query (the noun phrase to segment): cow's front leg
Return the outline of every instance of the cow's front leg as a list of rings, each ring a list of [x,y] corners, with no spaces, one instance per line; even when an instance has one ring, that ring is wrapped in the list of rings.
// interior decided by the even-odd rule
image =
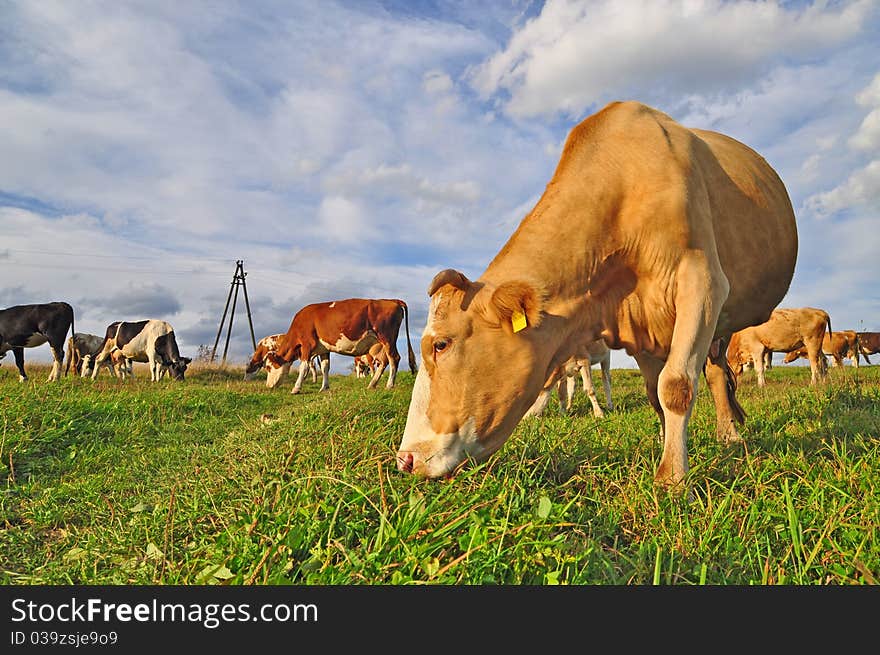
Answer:
[[[291,391],[291,394],[296,394],[300,393],[306,373],[310,368],[310,361],[309,357],[305,357],[300,363],[298,377]]]
[[[542,416],[546,408],[550,401],[552,393],[552,386],[541,390],[532,405],[526,412],[524,416],[526,417],[533,416]]]
[[[151,382],[158,382],[160,379],[160,373],[161,363],[154,355],[148,354],[148,366],[150,370]]]
[[[665,420],[663,453],[655,476],[655,484],[678,492],[683,489],[688,470],[687,442],[688,438],[688,424],[697,396],[699,375],[705,364],[721,308],[729,292],[729,285],[719,266],[707,261],[704,255],[694,253],[683,258],[676,272],[676,289],[674,297],[676,316],[672,339],[666,362],[658,377],[657,393]],[[755,363],[763,368],[762,354]]]

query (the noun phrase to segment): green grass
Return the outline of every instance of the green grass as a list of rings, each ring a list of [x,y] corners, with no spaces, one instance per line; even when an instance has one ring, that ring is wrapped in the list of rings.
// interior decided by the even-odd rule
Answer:
[[[145,374],[121,384],[108,378],[46,382],[47,370],[29,364],[30,381],[21,384],[10,366],[0,368],[0,580],[5,584],[616,584],[714,585],[775,584],[874,584],[880,577],[880,366],[830,371],[831,382],[811,389],[808,368],[775,366],[764,389],[755,388],[753,372],[741,379],[738,397],[748,414],[743,446],[724,447],[714,439],[714,407],[703,383],[690,428],[691,502],[656,491],[652,480],[661,453],[656,416],[647,404],[639,371],[620,369],[611,372],[616,409],[603,419],[593,419],[587,397],[579,389],[571,417],[558,416],[555,401],[543,418],[524,419],[504,448],[487,462],[443,481],[420,480],[395,471],[394,457],[404,426],[414,376],[401,371],[396,389],[369,390],[355,376],[333,376],[329,393],[308,382],[301,396],[289,395],[290,383],[271,391],[262,380],[242,382],[241,371],[189,370],[187,381],[150,383]]]

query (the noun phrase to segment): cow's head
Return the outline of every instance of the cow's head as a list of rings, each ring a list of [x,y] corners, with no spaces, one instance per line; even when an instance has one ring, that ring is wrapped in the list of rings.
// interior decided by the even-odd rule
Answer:
[[[167,369],[172,379],[183,381],[185,378],[185,372],[192,359],[188,357],[179,357],[178,359],[166,362]]]
[[[264,366],[268,352],[268,349],[262,345],[258,345],[246,367],[244,378],[246,381],[251,380],[260,369]]]
[[[514,281],[495,286],[472,282],[459,272],[448,269],[436,275],[428,290],[431,301],[427,322],[421,341],[422,364],[417,373],[404,432],[397,457],[397,466],[402,471],[433,478],[449,475],[467,458],[482,462],[502,446],[537,396],[548,377],[553,346],[536,335],[536,329],[541,324],[543,300],[539,291],[526,282]]]

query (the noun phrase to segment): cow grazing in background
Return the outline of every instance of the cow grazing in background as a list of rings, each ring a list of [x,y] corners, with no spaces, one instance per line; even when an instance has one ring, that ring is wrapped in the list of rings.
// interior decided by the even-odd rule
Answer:
[[[75,376],[87,377],[91,375],[91,369],[92,361],[101,350],[104,340],[102,336],[77,332],[67,339],[65,358],[65,376],[73,366]],[[114,375],[120,375],[116,363],[108,359],[101,363]],[[123,362],[124,366],[130,367],[130,363]]]
[[[772,370],[772,359],[773,351],[767,349],[764,354],[764,366],[765,372],[767,371]],[[742,368],[744,370],[754,369],[754,363],[750,358],[749,361],[743,363]]]
[[[541,416],[549,402],[553,384],[556,384],[561,413],[566,414],[571,410],[576,384],[576,377],[580,374],[584,391],[589,397],[595,418],[604,418],[604,411],[598,401],[591,375],[591,367],[596,364],[600,366],[606,402],[609,411],[614,407],[611,395],[611,379],[610,374],[611,352],[602,339],[589,343],[583,351],[572,357],[557,369],[526,414],[526,416]]]
[[[290,367],[290,362],[280,367],[273,367],[267,360],[267,354],[275,351],[279,342],[286,334],[281,333],[266,336],[258,341],[256,349],[246,367],[244,380],[251,380],[262,367],[267,371],[266,387],[271,388],[277,387],[287,375]],[[316,382],[319,363],[318,358],[313,358],[308,365],[312,383]]]
[[[381,369],[379,373],[380,377],[388,363],[388,358],[382,344],[377,342],[369,349],[368,353],[354,357],[354,371],[357,378],[367,377],[371,377],[375,372],[377,368]]]
[[[267,360],[268,354],[274,352],[280,340],[284,337],[284,333],[279,333],[265,336],[258,341],[254,352],[249,362],[246,366],[244,380],[251,380],[261,368],[265,368],[267,372],[266,387],[273,388],[278,385],[287,374],[290,367],[290,362],[283,366],[275,368],[268,365]]]
[[[754,362],[758,387],[765,387],[764,364],[764,353],[768,350],[787,353],[802,348],[806,349],[811,369],[811,385],[825,379],[827,372],[826,362],[822,352],[822,345],[826,330],[831,333],[830,317],[824,310],[808,307],[775,309],[768,320],[761,324],[748,327],[732,335],[728,349],[728,363],[737,376],[742,373],[744,364],[749,361]]]
[[[152,381],[159,381],[166,370],[174,380],[184,380],[186,369],[192,358],[180,356],[176,339],[172,326],[164,320],[149,319],[135,322],[116,322],[108,326],[101,351],[95,357],[92,379],[96,378],[102,362],[111,356],[114,350],[119,349],[126,358],[133,361],[148,363]]]
[[[368,353],[371,346],[378,342],[384,347],[390,370],[386,388],[393,388],[400,359],[396,343],[401,323],[405,321],[410,371],[416,372],[415,356],[411,346],[408,325],[408,308],[404,301],[397,299],[369,299],[353,298],[344,300],[311,304],[300,309],[293,318],[287,332],[274,352],[267,355],[267,363],[274,368],[279,368],[298,359],[301,361],[299,375],[291,392],[295,394],[301,391],[304,376],[312,357],[319,357],[321,361],[322,382],[321,391],[329,389],[329,368],[331,352],[354,357]],[[382,371],[376,370],[367,387],[376,388]]]
[[[857,333],[859,344],[859,349],[862,356],[867,364],[872,364],[867,356],[880,352],[880,332],[862,331]]]
[[[832,366],[843,368],[844,358],[849,358],[854,368],[859,369],[859,341],[858,334],[851,330],[841,330],[825,334],[822,343],[822,351],[824,355],[832,357]],[[788,352],[784,359],[784,363],[790,363],[800,358],[809,359],[808,350],[804,347]]]
[[[397,459],[399,470],[433,478],[449,475],[467,460],[484,461],[503,445],[556,368],[585,345],[601,337],[611,349],[622,349],[635,358],[645,379],[647,396],[660,419],[664,445],[654,481],[663,486],[679,487],[688,472],[687,429],[702,369],[715,402],[718,439],[739,441],[735,423],[745,419],[735,396],[735,379],[726,362],[726,343],[733,332],[765,321],[789,289],[797,258],[797,228],[788,193],[778,176],[761,156],[732,138],[713,132],[682,127],[667,115],[636,102],[615,102],[581,122],[568,136],[559,163],[540,200],[476,281],[450,268],[437,274],[428,287],[429,314],[421,342],[422,364],[417,375]]]
[[[62,376],[65,340],[68,333],[74,334],[74,314],[71,305],[65,302],[52,302],[41,304],[30,304],[14,306],[0,310],[0,360],[9,350],[13,351],[15,362],[22,382],[28,379],[24,367],[24,348],[33,348],[48,342],[53,356],[53,366],[48,378],[49,382],[57,380]]]

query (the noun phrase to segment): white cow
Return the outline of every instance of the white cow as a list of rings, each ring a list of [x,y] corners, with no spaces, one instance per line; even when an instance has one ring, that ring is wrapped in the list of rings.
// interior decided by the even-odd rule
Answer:
[[[576,376],[580,373],[584,390],[591,401],[594,416],[598,418],[604,417],[604,412],[599,404],[591,376],[591,367],[596,364],[600,365],[607,407],[610,411],[614,409],[611,393],[610,364],[610,350],[601,339],[591,343],[582,351],[573,356],[557,369],[526,414],[526,416],[541,416],[549,402],[553,384],[556,383],[561,413],[566,414],[571,410],[576,384]]]

